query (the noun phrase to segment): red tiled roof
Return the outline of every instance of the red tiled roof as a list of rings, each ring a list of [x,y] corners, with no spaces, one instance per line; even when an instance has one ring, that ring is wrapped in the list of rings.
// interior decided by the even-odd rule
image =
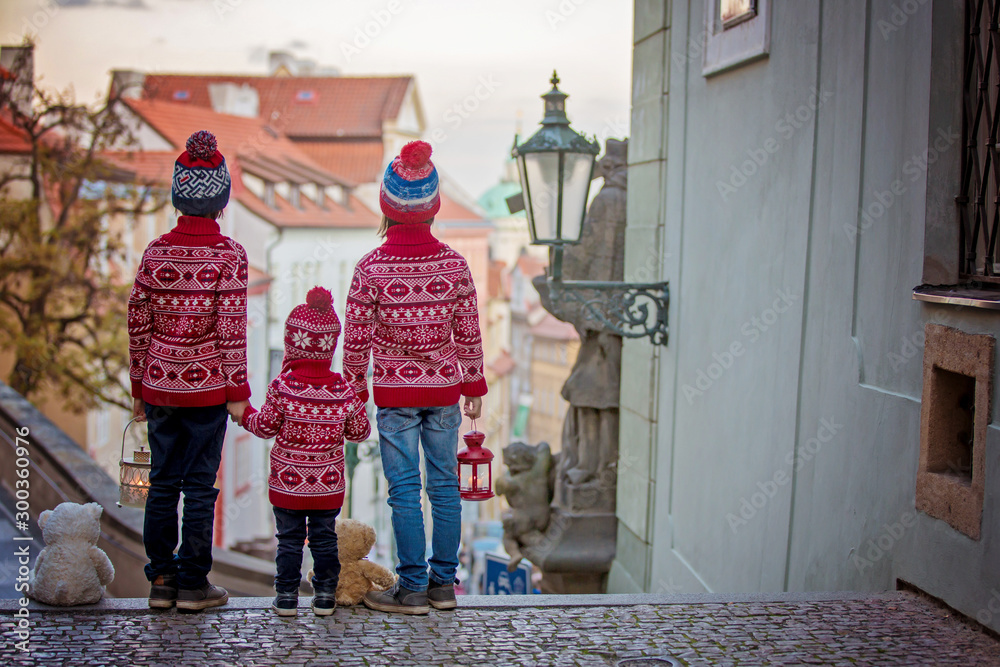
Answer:
[[[502,350],[498,355],[486,363],[486,367],[499,377],[503,377],[512,371],[516,366],[516,362],[510,354],[506,350]]]
[[[247,208],[259,216],[279,226],[288,227],[319,227],[364,228],[377,229],[380,219],[353,196],[349,198],[349,207],[332,204],[327,197],[327,209],[321,209],[307,197],[301,196],[302,209],[296,209],[288,201],[276,194],[275,199],[275,208],[271,208],[249,191],[245,191],[236,198]]]
[[[315,141],[294,140],[297,146],[328,172],[357,183],[368,183],[381,181],[383,169],[383,157],[384,147],[381,139],[368,139],[364,140],[329,141],[325,140]]]
[[[578,340],[579,336],[575,328],[570,324],[557,319],[552,315],[547,313],[538,323],[530,327],[529,331],[532,336],[546,339],[567,341],[572,340]]]
[[[439,211],[435,216],[435,220],[443,222],[454,221],[483,221],[484,218],[472,210],[464,206],[442,192],[441,195],[441,207]]]
[[[220,114],[204,108],[157,101],[129,99],[125,101],[132,110],[176,148],[177,154],[163,151],[126,153],[111,158],[116,164],[135,171],[138,176],[165,184],[170,182],[174,161],[192,132],[198,129],[207,129],[214,133],[233,175],[233,196],[251,211],[275,225],[293,227],[316,227],[377,228],[380,218],[352,196],[346,208],[326,198],[326,208],[321,208],[305,196],[301,197],[302,208],[296,208],[276,194],[274,209],[241,185],[242,162],[247,162],[246,171],[254,173],[263,165],[272,177],[282,176],[291,183],[311,180],[303,176],[312,173],[317,182],[342,182],[317,164],[286,137],[263,124],[259,119]]]
[[[31,143],[23,132],[0,114],[0,153],[15,154],[31,153]]]
[[[412,81],[411,76],[381,77],[288,77],[225,75],[150,74],[145,77],[143,98],[182,103],[191,106],[211,108],[209,85],[223,83],[252,86],[259,93],[259,116],[277,127],[285,134],[294,137],[382,137],[382,121],[397,117],[405,94]]]
[[[519,257],[516,264],[522,275],[531,278],[545,274],[546,263],[527,253],[522,253]]]
[[[173,168],[177,156],[176,152],[156,151],[131,151],[127,152],[105,152],[102,157],[116,166],[132,172],[137,182],[145,184],[156,184],[165,185],[171,181]]]

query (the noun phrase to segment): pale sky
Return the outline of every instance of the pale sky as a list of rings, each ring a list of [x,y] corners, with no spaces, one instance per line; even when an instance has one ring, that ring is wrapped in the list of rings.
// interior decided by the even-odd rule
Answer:
[[[629,0],[337,0],[0,0],[0,44],[18,44],[27,30],[37,36],[36,72],[47,86],[61,88],[72,85],[78,100],[89,101],[106,92],[111,69],[135,69],[148,72],[267,74],[267,51],[280,49],[340,70],[343,75],[415,74],[427,121],[427,139],[436,128],[444,129],[446,139],[434,145],[436,164],[475,199],[498,180],[513,140],[519,110],[523,115],[523,136],[535,133],[543,111],[539,96],[548,90],[552,68],[558,69],[562,90],[570,95],[566,110],[575,129],[600,138],[627,136],[629,124],[633,6]]]

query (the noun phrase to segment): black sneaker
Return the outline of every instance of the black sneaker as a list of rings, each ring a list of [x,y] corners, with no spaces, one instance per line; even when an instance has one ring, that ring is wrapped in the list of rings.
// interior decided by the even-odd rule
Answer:
[[[278,592],[270,607],[275,611],[278,616],[286,617],[297,616],[298,596],[297,592]]]
[[[312,611],[318,616],[329,616],[333,614],[337,607],[334,593],[316,591],[311,604]]]
[[[175,574],[164,574],[159,576],[151,582],[151,588],[148,600],[148,604],[150,608],[167,609],[174,607],[178,595],[178,591]]]
[[[430,579],[427,591],[427,599],[430,605],[436,609],[441,610],[453,609],[457,607],[457,603],[454,588],[454,583],[450,584],[439,584]]]
[[[366,606],[375,610],[393,613],[400,613],[417,615],[428,614],[429,610],[427,595],[426,591],[411,591],[401,586],[397,581],[388,591],[370,591],[364,595],[363,601]]]
[[[225,605],[228,600],[228,592],[223,588],[206,583],[203,587],[196,589],[179,589],[177,595],[176,606],[179,611],[200,611],[207,608]]]

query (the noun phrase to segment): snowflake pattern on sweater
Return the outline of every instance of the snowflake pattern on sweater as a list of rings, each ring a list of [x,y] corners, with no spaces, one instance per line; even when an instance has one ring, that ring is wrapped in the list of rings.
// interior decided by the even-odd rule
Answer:
[[[129,299],[127,311],[132,395],[154,405],[185,407],[209,406],[248,399],[246,343],[248,263],[246,252],[239,243],[221,234],[217,222],[207,218],[182,216],[173,230],[150,243],[143,254]]]
[[[265,402],[259,411],[251,407],[245,411],[242,426],[260,438],[276,438],[270,453],[269,498],[272,505],[287,509],[334,509],[342,506],[345,492],[344,455],[344,441],[360,442],[369,437],[371,428],[364,405],[340,374],[332,373],[319,377],[299,376],[294,369],[304,362],[300,360],[270,383]]]
[[[390,227],[384,244],[361,259],[356,267],[346,304],[346,325],[344,337],[344,375],[362,399],[367,400],[367,373],[370,359],[374,359],[373,387],[375,404],[381,407],[428,407],[453,405],[463,396],[481,396],[487,393],[475,286],[466,260],[458,253],[433,237],[427,225],[417,223]]]

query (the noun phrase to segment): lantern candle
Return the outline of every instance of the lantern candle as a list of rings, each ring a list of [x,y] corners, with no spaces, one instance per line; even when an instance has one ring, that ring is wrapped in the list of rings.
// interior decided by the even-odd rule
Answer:
[[[479,501],[486,500],[493,497],[492,484],[491,462],[494,456],[491,451],[482,447],[486,435],[478,431],[474,430],[467,433],[462,437],[467,446],[458,452],[460,488],[461,499]]]
[[[151,466],[150,453],[142,445],[138,450],[133,452],[131,460],[125,460],[124,455],[125,440],[128,428],[136,419],[132,419],[126,426],[122,438],[122,453],[120,461],[120,497],[117,505],[138,508],[143,508],[147,499],[150,485],[149,476]]]

